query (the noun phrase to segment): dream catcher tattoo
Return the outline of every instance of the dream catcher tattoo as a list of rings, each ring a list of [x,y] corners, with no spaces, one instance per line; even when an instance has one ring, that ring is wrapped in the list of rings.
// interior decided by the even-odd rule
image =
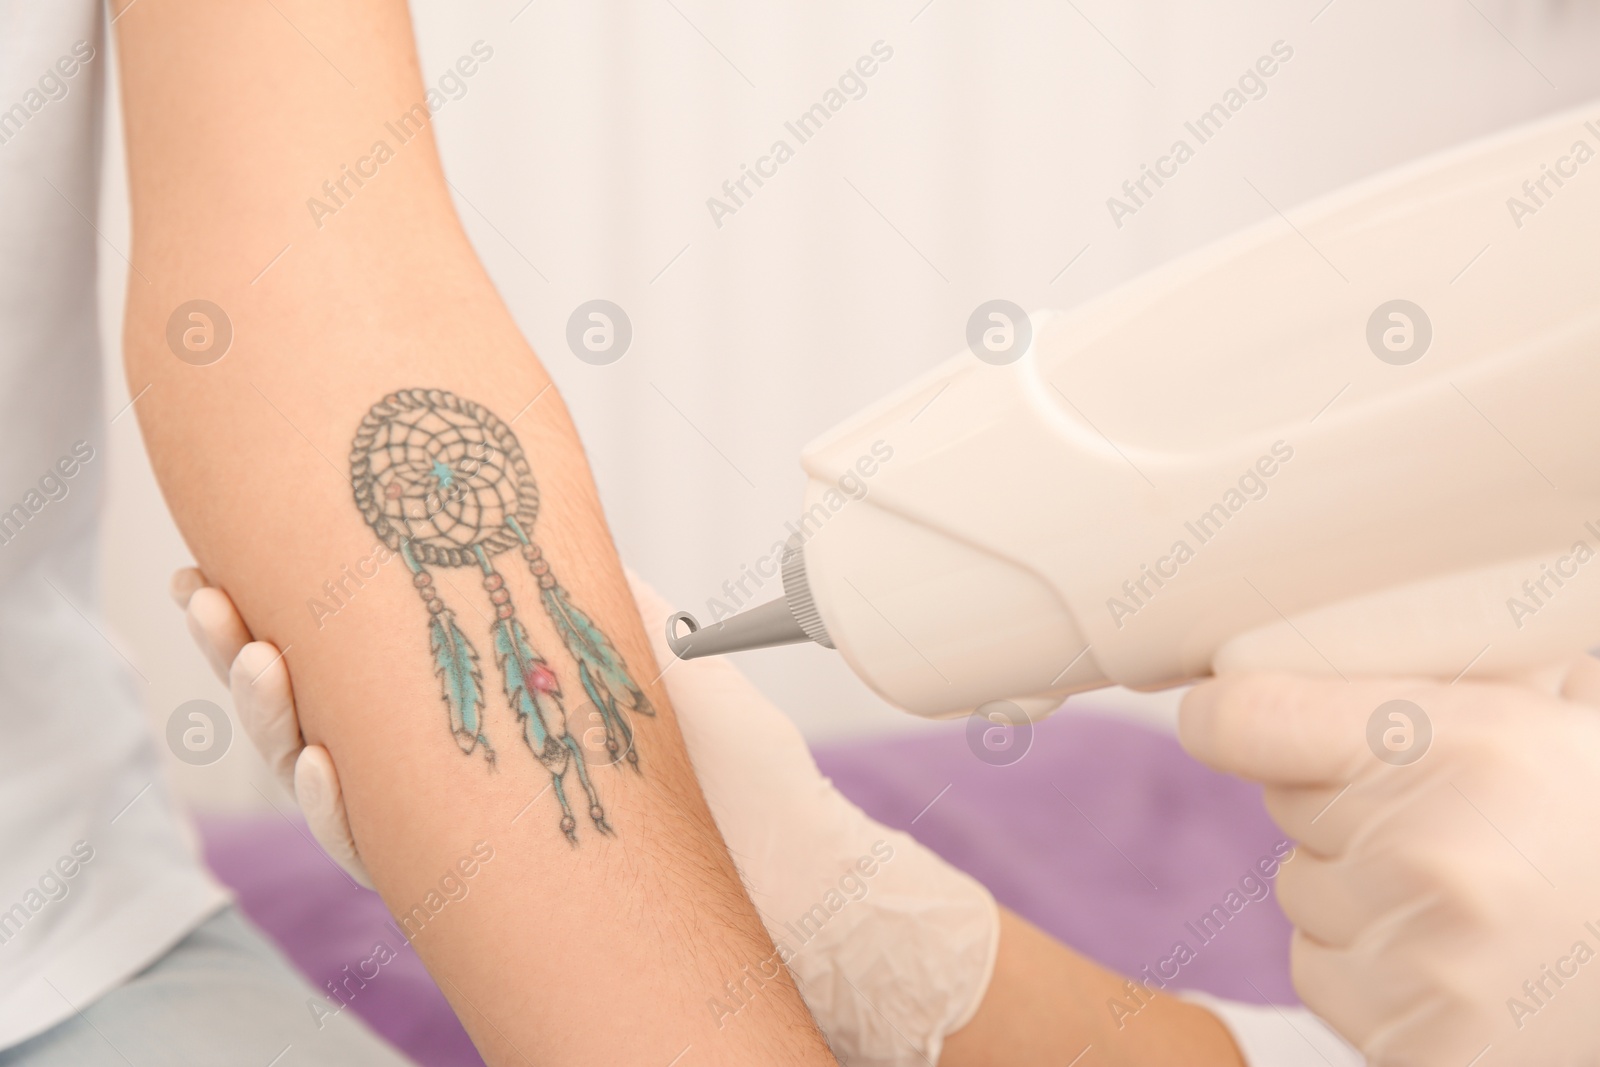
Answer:
[[[507,700],[518,717],[526,745],[550,774],[562,814],[560,830],[576,844],[576,823],[566,792],[566,775],[575,769],[596,829],[611,832],[579,742],[568,732],[566,709],[557,676],[529,638],[494,559],[516,549],[538,583],[540,602],[575,663],[584,693],[604,726],[607,762],[638,765],[628,713],[655,714],[611,641],[575,606],[531,536],[538,511],[538,491],[522,448],[510,428],[481,405],[440,390],[413,389],[388,395],[364,416],[352,445],[351,473],[357,507],[379,538],[403,558],[427,611],[430,646],[452,734],[464,755],[480,751],[492,768],[497,757],[484,726],[485,699],[478,653],[438,588],[429,567],[478,567],[493,615],[489,633]]]

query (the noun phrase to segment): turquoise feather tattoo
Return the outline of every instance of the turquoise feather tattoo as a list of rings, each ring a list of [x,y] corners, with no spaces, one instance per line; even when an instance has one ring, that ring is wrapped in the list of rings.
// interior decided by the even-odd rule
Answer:
[[[581,682],[587,696],[600,714],[605,731],[607,748],[613,760],[625,758],[637,770],[639,757],[633,747],[631,730],[623,711],[652,715],[655,711],[640,688],[632,681],[619,654],[611,643],[586,615],[572,604],[568,595],[555,579],[536,545],[530,541],[513,518],[510,524],[523,544],[523,553],[540,585],[542,603],[571,655],[578,663]]]
[[[483,731],[482,720],[484,705],[482,678],[476,651],[456,624],[453,614],[447,610],[433,616],[429,624],[430,644],[442,690],[442,697],[449,712],[451,731],[464,753],[471,754],[480,744],[483,748],[486,760],[492,766],[495,760],[494,749]],[[414,567],[413,574],[428,577],[426,572]],[[409,565],[413,563],[407,551],[404,555]],[[420,586],[427,589],[431,581]]]
[[[364,416],[352,446],[351,469],[357,507],[380,538],[403,557],[428,614],[429,646],[451,735],[464,755],[481,751],[491,770],[498,760],[486,726],[489,711],[478,652],[437,589],[429,567],[477,567],[494,616],[489,632],[505,698],[531,754],[550,776],[562,835],[577,844],[577,823],[566,788],[574,770],[594,828],[603,835],[613,832],[589,771],[590,761],[641,768],[630,716],[655,713],[614,644],[576,604],[556,578],[540,546],[530,538],[540,499],[526,458],[512,430],[483,406],[440,390],[411,389],[388,395]],[[539,591],[539,601],[575,665],[582,692],[604,731],[605,756],[591,755],[568,730],[568,715],[558,675],[534,645],[516,612],[506,578],[495,567],[494,558],[514,548],[520,552]]]

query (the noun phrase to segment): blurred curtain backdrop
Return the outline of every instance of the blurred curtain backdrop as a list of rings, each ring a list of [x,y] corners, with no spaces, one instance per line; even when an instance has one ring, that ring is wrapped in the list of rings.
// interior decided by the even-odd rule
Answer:
[[[1591,3],[1538,0],[1234,0],[1210,4],[1097,0],[864,0],[626,0],[415,1],[424,77],[447,100],[434,119],[460,214],[490,272],[575,413],[624,559],[678,605],[699,612],[797,517],[802,482],[797,453],[811,437],[961,348],[965,322],[977,303],[1001,296],[1028,308],[1069,307],[1214,238],[1397,163],[1600,95],[1600,19]],[[111,510],[105,551],[108,612],[117,644],[140,668],[153,722],[194,696],[226,703],[165,600],[166,574],[189,559],[159,500],[130,416],[113,425]],[[874,697],[826,649],[799,647],[745,654],[740,663],[813,739],[918,727]],[[1144,208],[1117,227],[1105,204],[1280,41],[1294,54]],[[281,803],[241,737],[219,765],[173,770],[192,801],[211,808]],[[633,321],[633,344],[619,363],[594,367],[574,357],[564,338],[572,309],[595,297],[617,302]],[[716,218],[706,204],[783,139],[794,153],[732,213]],[[111,246],[128,248],[120,143],[112,123],[101,228]],[[115,361],[125,264],[109,248],[101,267],[108,359]],[[838,88],[845,103],[803,144],[785,127]],[[1162,719],[1175,697],[1109,693],[1091,703]],[[494,52],[467,78],[449,72],[480,41]],[[877,47],[880,61],[870,79],[839,81]],[[128,402],[119,368],[112,370],[108,411]],[[294,247],[273,269],[293,270]]]

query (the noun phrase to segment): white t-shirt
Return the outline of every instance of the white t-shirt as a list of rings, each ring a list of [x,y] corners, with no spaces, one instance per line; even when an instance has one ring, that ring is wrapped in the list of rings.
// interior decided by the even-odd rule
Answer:
[[[97,237],[92,224],[97,200],[102,92],[106,65],[99,4],[93,0],[54,0],[0,6],[0,1049],[49,1029],[152,962],[229,899],[202,866],[164,783],[160,761],[140,704],[137,676],[104,636],[98,614],[97,533],[109,413],[103,411],[95,292]]]

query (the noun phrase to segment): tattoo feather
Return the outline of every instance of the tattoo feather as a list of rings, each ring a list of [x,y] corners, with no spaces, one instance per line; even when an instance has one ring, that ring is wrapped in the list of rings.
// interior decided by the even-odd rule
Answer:
[[[613,700],[609,698],[609,692],[603,696],[587,663],[579,659],[580,681],[591,702],[600,710],[607,729],[609,743],[616,742],[618,758],[625,758],[637,768],[638,759],[633,747],[633,736],[631,727],[626,718],[617,711]]]
[[[570,601],[563,587],[557,584],[542,590],[543,603],[572,655],[586,668],[596,687],[604,690],[609,700],[595,700],[597,705],[615,714],[617,705],[643,715],[654,715],[654,709],[641,689],[634,684],[620,655],[610,641],[587,616]]]
[[[561,812],[560,831],[576,845],[576,819],[565,790],[565,772],[575,769],[597,831],[612,832],[587,768],[591,753],[571,735],[558,677],[532,644],[510,601],[511,592],[492,560],[503,553],[518,549],[540,584],[542,604],[576,663],[583,693],[604,721],[609,762],[625,759],[639,769],[628,712],[655,714],[640,686],[635,684],[615,647],[554,580],[538,546],[529,537],[539,512],[539,491],[526,456],[510,427],[482,405],[439,389],[403,389],[386,395],[365,414],[350,447],[351,483],[358,510],[382,542],[401,555],[429,616],[430,649],[453,736],[465,755],[481,750],[492,768],[496,759],[485,721],[487,706],[478,653],[458,624],[428,568],[478,567],[498,620],[488,624],[506,695],[532,754],[550,774]]]
[[[442,690],[442,697],[449,711],[451,731],[463,752],[470,754],[480,743],[484,746],[486,757],[492,764],[494,752],[483,730],[482,715],[484,704],[478,655],[467,638],[456,625],[452,615],[443,613],[434,617],[430,623],[430,644]]]
[[[566,734],[566,722],[558,687],[543,692],[528,683],[536,668],[541,668],[554,680],[544,660],[534,651],[521,621],[513,617],[497,621],[493,626],[496,656],[503,673],[506,698],[523,723],[525,740],[534,754],[554,775],[566,771],[570,751],[558,740]]]

